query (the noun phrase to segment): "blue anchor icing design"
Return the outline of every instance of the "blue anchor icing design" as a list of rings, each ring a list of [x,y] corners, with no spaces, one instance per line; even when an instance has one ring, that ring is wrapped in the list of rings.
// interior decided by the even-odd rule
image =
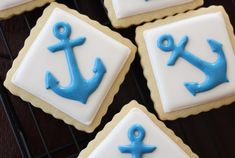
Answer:
[[[70,24],[63,22],[59,22],[54,25],[53,31],[54,35],[54,36],[60,40],[61,40],[61,42],[52,46],[49,46],[48,49],[49,50],[53,53],[57,52],[58,51],[64,50],[66,57],[68,65],[70,76],[70,82],[68,86],[66,87],[60,87],[59,82],[50,71],[46,72],[45,80],[45,84],[47,89],[50,89],[58,95],[65,98],[75,100],[80,102],[84,104],[86,104],[87,101],[89,96],[97,89],[101,82],[106,72],[106,68],[101,59],[100,58],[96,58],[95,63],[93,69],[94,75],[91,79],[87,80],[85,80],[80,71],[73,51],[73,47],[82,45],[85,43],[86,39],[85,37],[80,37],[76,39],[72,40],[70,40],[71,31],[71,27]]]
[[[207,40],[210,47],[213,52],[217,54],[218,57],[216,62],[212,63],[210,63],[201,59],[197,57],[191,53],[185,50],[185,48],[188,42],[189,38],[188,36],[184,36],[181,40],[178,45],[175,45],[174,40],[172,36],[168,34],[164,34],[158,39],[157,44],[157,45],[162,51],[167,52],[172,52],[167,64],[169,66],[173,66],[180,57],[184,59],[197,68],[203,72],[206,76],[206,80],[202,83],[192,82],[188,82],[184,83],[184,85],[190,92],[194,97],[197,93],[199,93],[204,92],[212,89],[219,85],[229,81],[227,78],[227,65],[226,58],[223,51],[222,44],[212,39]]]
[[[128,131],[128,137],[131,142],[131,144],[126,146],[120,146],[118,147],[120,152],[123,153],[128,153],[132,155],[132,158],[142,158],[143,154],[150,153],[152,153],[155,149],[156,151],[156,147],[151,145],[145,145],[144,146],[143,141],[145,137],[145,131],[143,127],[139,124],[135,124],[131,126]]]

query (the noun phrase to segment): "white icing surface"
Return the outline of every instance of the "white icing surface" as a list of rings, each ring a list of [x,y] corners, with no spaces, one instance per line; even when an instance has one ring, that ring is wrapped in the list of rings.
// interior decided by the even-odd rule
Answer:
[[[151,0],[147,1],[143,0],[112,0],[113,6],[116,16],[117,19],[119,19],[139,14],[153,11],[163,9],[170,7],[179,5],[191,2],[194,0]]]
[[[0,3],[0,10],[2,10],[17,6],[18,5],[24,4],[24,3],[32,1],[33,0],[1,0]]]
[[[24,59],[11,80],[15,85],[38,97],[84,124],[89,125],[93,120],[102,102],[127,59],[131,50],[126,46],[106,35],[92,26],[72,15],[56,7],[41,31],[33,43]],[[47,90],[45,87],[45,75],[47,71],[52,72],[55,77],[60,81],[60,85],[64,86],[68,85],[70,80],[68,67],[64,51],[60,51],[52,54],[47,48],[52,45],[59,43],[61,41],[55,37],[52,31],[54,24],[62,21],[69,23],[72,28],[72,33],[70,39],[75,39],[82,36],[86,36],[86,42],[82,45],[73,48],[79,68],[84,77],[88,79],[94,75],[92,71],[95,61],[97,57],[101,58],[106,67],[107,71],[104,77],[96,91],[90,95],[89,99],[85,105],[77,101],[70,100],[59,96],[51,90]]]
[[[154,74],[159,90],[164,111],[169,112],[182,109],[216,100],[228,96],[234,95],[235,91],[235,63],[234,50],[233,50],[222,13],[218,12],[219,13],[210,13],[200,16],[190,18],[148,30],[143,33]],[[199,70],[185,60],[181,58],[176,62],[175,66],[167,66],[167,62],[172,52],[164,52],[159,49],[156,44],[157,39],[164,34],[172,34],[177,45],[184,35],[189,35],[189,41],[186,47],[186,50],[206,61],[213,62],[217,60],[217,55],[213,53],[207,41],[208,38],[213,39],[223,44],[223,48],[227,62],[227,76],[230,82],[222,84],[211,90],[202,93],[198,93],[196,96],[192,96],[190,92],[184,87],[184,82],[197,82],[202,83],[205,79],[205,75]]]
[[[153,152],[148,154],[144,154],[143,157],[146,158],[189,158],[189,156],[171,139],[157,126],[156,126],[148,116],[138,108],[133,108],[118,124],[107,136],[95,149],[89,156],[88,158],[130,158],[132,154],[122,154],[118,149],[119,146],[128,145],[131,143],[129,139],[127,134],[129,129],[132,125],[137,123],[141,125],[145,130],[145,137],[143,141],[145,145],[153,145],[157,147],[157,149]]]

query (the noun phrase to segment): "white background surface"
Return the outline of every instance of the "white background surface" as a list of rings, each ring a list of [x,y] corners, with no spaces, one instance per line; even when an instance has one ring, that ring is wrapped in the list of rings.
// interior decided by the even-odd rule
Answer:
[[[169,7],[176,6],[182,4],[189,3],[187,2],[191,2],[194,0],[151,0],[147,1],[143,0],[112,0],[113,6],[117,19],[121,19],[122,18],[139,14],[153,11],[158,10]]]

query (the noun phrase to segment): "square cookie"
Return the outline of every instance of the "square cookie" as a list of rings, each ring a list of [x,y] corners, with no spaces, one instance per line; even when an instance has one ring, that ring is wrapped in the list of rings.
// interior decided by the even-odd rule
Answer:
[[[1,0],[0,5],[0,19],[4,19],[9,18],[14,15],[17,15],[25,11],[29,11],[37,7],[39,7],[45,5],[45,4],[53,1],[55,0]]]
[[[141,26],[136,30],[137,34],[136,40],[138,44],[145,76],[148,81],[148,86],[151,91],[151,97],[155,104],[155,108],[162,120],[166,119],[173,120],[178,118],[185,117],[225,105],[232,103],[235,99],[235,58],[234,54],[235,40],[232,26],[226,13],[223,7],[219,6],[213,6],[208,8],[204,8],[171,17]]]
[[[105,6],[108,11],[108,15],[110,20],[111,20],[112,25],[117,28],[123,28],[127,27],[131,25],[136,25],[156,19],[158,19],[162,18],[166,16],[173,15],[177,13],[181,13],[195,8],[200,6],[203,5],[203,0],[104,0],[104,2]]]
[[[195,153],[194,154],[188,146],[184,144],[180,138],[175,135],[173,131],[169,129],[152,114],[148,112],[146,108],[139,104],[135,101],[133,101],[126,105],[125,105],[121,112],[114,116],[113,120],[105,126],[103,130],[97,134],[96,138],[88,144],[87,148],[82,151],[78,157],[79,158],[119,158],[142,158],[140,157],[149,158],[199,158]]]
[[[94,21],[85,16],[58,3],[53,3],[46,8],[42,16],[38,21],[36,26],[32,30],[17,58],[14,60],[12,68],[8,72],[4,85],[14,94],[31,103],[36,107],[40,108],[44,111],[51,114],[55,117],[63,120],[67,123],[73,125],[78,129],[88,132],[92,132],[99,124],[103,115],[106,113],[108,107],[111,103],[115,94],[117,93],[120,85],[123,81],[133,59],[137,48],[127,39]]]

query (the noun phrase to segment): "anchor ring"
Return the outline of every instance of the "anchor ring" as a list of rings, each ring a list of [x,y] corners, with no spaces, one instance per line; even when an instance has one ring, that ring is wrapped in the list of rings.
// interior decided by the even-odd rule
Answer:
[[[141,125],[137,124],[134,125],[129,129],[128,134],[129,139],[133,142],[142,142],[145,136],[145,131]]]
[[[69,38],[71,34],[71,26],[67,23],[63,22],[60,22],[56,23],[53,30],[54,34],[58,39],[63,40],[69,39]]]
[[[162,36],[158,39],[157,44],[158,46],[161,50],[166,52],[174,50],[175,45],[174,42],[174,41],[171,35],[169,35],[167,34]]]

